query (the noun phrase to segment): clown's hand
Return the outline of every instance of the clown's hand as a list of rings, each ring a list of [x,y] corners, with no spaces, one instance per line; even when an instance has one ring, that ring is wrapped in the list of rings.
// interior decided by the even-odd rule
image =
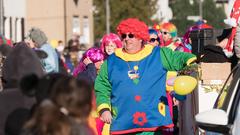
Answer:
[[[108,110],[106,111],[105,111],[101,114],[100,119],[104,122],[108,124],[111,124],[112,120],[112,116],[110,111]]]
[[[183,70],[178,71],[178,75],[187,75],[194,76],[198,74],[198,71],[199,65],[195,63],[193,63],[189,65],[182,69]]]

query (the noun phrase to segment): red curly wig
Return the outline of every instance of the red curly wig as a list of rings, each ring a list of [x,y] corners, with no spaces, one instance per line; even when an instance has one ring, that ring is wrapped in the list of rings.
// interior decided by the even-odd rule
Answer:
[[[119,25],[117,27],[117,31],[119,36],[123,35],[121,34],[131,33],[135,35],[136,37],[141,39],[145,41],[148,41],[149,39],[148,26],[143,22],[135,18],[128,18],[128,19],[121,21]]]

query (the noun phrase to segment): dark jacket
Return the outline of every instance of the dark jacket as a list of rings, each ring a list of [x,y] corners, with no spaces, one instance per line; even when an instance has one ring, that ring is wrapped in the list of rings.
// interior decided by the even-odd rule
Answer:
[[[1,116],[0,125],[0,134],[3,135],[17,135],[20,131],[23,125],[30,116],[30,109],[34,102],[35,102],[34,98],[30,98],[24,95],[19,89],[15,88],[13,89],[4,89],[0,94],[0,118]]]
[[[204,49],[204,53],[200,60],[200,62],[213,63],[220,63],[229,62],[229,60],[225,55],[221,47],[213,45],[207,45],[209,46],[205,46]]]
[[[29,109],[35,102],[36,101],[32,98],[28,97],[23,94],[22,93],[18,87],[19,87],[19,83],[22,77],[23,77],[30,74],[35,74],[40,77],[44,75],[44,71],[43,70],[39,59],[34,51],[28,47],[25,43],[21,42],[16,45],[8,56],[4,62],[3,67],[3,84],[4,88],[2,92],[0,92],[0,135],[5,135],[3,134],[12,135],[18,134],[21,129],[21,128],[26,120],[25,118],[29,117],[27,112],[25,114],[26,110],[30,111]],[[12,133],[4,133],[4,129],[5,127],[5,131],[9,131]],[[7,125],[5,124],[8,123]]]
[[[87,81],[88,81],[88,83],[93,85],[97,76],[97,71],[95,65],[92,63],[91,63],[87,65],[85,70],[79,73],[77,77],[77,79],[83,79]]]

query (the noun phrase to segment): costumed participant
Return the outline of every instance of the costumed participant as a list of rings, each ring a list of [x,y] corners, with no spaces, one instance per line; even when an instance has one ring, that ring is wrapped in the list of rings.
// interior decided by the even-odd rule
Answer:
[[[86,77],[87,80],[90,80],[90,83],[93,84],[97,75],[98,70],[99,70],[101,65],[103,62],[105,58],[105,56],[103,52],[98,48],[93,47],[89,49],[83,54],[83,56],[80,61],[78,65],[74,70],[73,75],[76,77]]]
[[[180,70],[187,65],[196,60],[196,57],[192,54],[180,52],[174,52],[168,48],[153,47],[152,45],[145,44],[143,43],[149,40],[148,27],[144,22],[134,18],[131,18],[121,21],[117,28],[117,32],[121,36],[124,48],[116,49],[115,53],[111,55],[105,60],[95,81],[95,90],[97,105],[97,109],[100,116],[103,121],[111,124],[110,129],[110,134],[144,134],[146,135],[161,134],[161,129],[163,126],[172,125],[172,121],[167,103],[166,90],[166,74],[168,70]]]
[[[173,50],[175,50],[177,48],[178,44],[176,43],[177,37],[177,29],[175,25],[169,22],[167,23],[163,23],[159,25],[160,26],[155,25],[155,29],[156,29],[161,32],[162,36],[162,39],[164,43],[162,47],[165,46],[163,47],[167,47]]]
[[[187,52],[191,52],[191,48],[190,48],[189,44],[187,44],[184,42],[185,40],[181,38],[177,37],[177,29],[175,25],[169,22],[167,23],[163,23],[159,25],[155,24],[153,27],[155,30],[160,31],[163,42],[162,44],[161,42],[161,47],[168,47],[175,51]]]
[[[117,35],[113,33],[109,33],[111,34],[107,34],[103,36],[102,41],[100,47],[102,51],[102,53],[103,51],[106,57],[107,57],[111,55],[113,53],[114,53],[116,48],[122,48],[122,42],[118,35]],[[105,134],[103,135],[108,134],[109,134],[109,124],[104,124],[104,122],[99,119],[97,119],[97,123],[98,135]]]
[[[122,44],[121,40],[118,35],[117,35],[113,33],[109,33],[111,34],[107,34],[103,36],[102,41],[100,48],[101,48],[102,52],[104,52],[106,56],[108,56],[112,54],[113,52],[114,54],[115,49],[118,48],[122,48]]]
[[[192,31],[192,27],[189,27],[187,30],[187,31],[181,39],[182,43],[180,44],[179,45],[175,50],[178,51],[191,53],[192,47],[191,43],[192,44],[190,37],[190,32]]]
[[[96,78],[98,72],[105,58],[105,54],[101,51],[101,49],[93,47],[93,48],[88,49],[83,55],[83,56],[78,65],[74,70],[73,75],[78,79],[82,79],[87,80],[90,84],[94,85],[94,82]],[[89,119],[89,124],[95,131],[98,135],[101,135],[103,129],[104,123],[99,119],[97,114],[96,111],[96,102],[94,97],[93,100],[93,107],[91,115]]]
[[[157,31],[153,29],[150,29],[148,30],[150,38],[148,42],[148,44],[150,44],[154,46],[159,46],[160,44],[160,38],[158,36],[158,32]]]
[[[171,49],[174,51],[186,52],[190,52],[184,45],[181,39],[177,37],[177,29],[175,25],[169,22],[165,23],[163,23],[159,25],[153,25],[154,29],[159,30],[162,35],[162,39],[164,43],[160,46],[162,47],[166,47]],[[168,103],[170,111],[170,113],[175,125],[177,124],[178,114],[178,102],[174,96],[175,96],[175,93],[173,91],[173,86],[172,86],[167,82],[170,82],[174,80],[177,76],[177,72],[175,71],[168,71],[167,74],[167,80],[166,87]],[[173,132],[174,128],[170,128],[166,130],[170,131],[168,132]],[[177,128],[176,126],[175,128]],[[176,113],[173,113],[174,112]]]
[[[223,51],[229,59],[232,55],[233,57],[233,47],[235,51],[237,57],[240,58],[240,26],[239,22],[240,12],[240,1],[238,0],[230,0],[229,3],[229,10],[231,10],[230,15],[228,15],[228,19],[225,19],[224,22],[233,28],[230,35],[228,39],[227,45],[225,47]]]

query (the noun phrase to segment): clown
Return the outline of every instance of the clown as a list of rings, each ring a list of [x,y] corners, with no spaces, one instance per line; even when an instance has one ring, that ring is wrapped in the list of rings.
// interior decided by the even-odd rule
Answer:
[[[102,51],[98,48],[93,47],[93,48],[88,49],[83,55],[83,56],[80,61],[78,65],[74,70],[73,75],[75,76],[77,76],[81,73],[86,72],[86,76],[88,73],[88,75],[92,82],[93,83],[96,77],[97,73],[101,66],[105,58],[105,56]]]
[[[148,42],[148,44],[150,44],[154,46],[159,46],[160,44],[160,39],[158,35],[159,35],[157,31],[153,29],[149,29],[149,32],[148,30],[150,37],[150,38]]]
[[[83,79],[87,81],[91,84],[93,85],[96,78],[98,72],[105,58],[105,54],[98,48],[93,47],[89,49],[83,54],[83,56],[78,65],[74,70],[73,75],[79,79],[79,80]],[[93,98],[93,106],[91,114],[88,120],[90,127],[94,130],[96,134],[101,135],[103,124],[99,118],[96,112],[96,105],[95,98]]]
[[[177,29],[175,25],[169,22],[167,23],[163,23],[155,27],[161,32],[163,42],[164,42],[163,46],[167,47],[173,50],[175,50],[177,48],[177,44],[176,46],[175,41],[177,37]]]
[[[116,49],[115,53],[111,55],[105,60],[95,81],[95,92],[97,105],[97,109],[101,119],[106,123],[111,124],[110,129],[110,134],[147,134],[151,135],[161,133],[161,128],[164,126],[171,126],[172,122],[169,111],[169,108],[167,104],[166,89],[166,76],[167,70],[179,70],[194,61],[197,58],[192,54],[180,52],[174,52],[168,48],[155,47],[144,43],[149,40],[148,27],[144,22],[134,18],[130,18],[120,22],[117,28],[118,33],[121,37],[123,44],[123,48]]]
[[[109,33],[111,34],[107,34],[103,36],[102,41],[100,48],[101,48],[102,52],[103,52],[107,55],[106,56],[112,55],[110,54],[114,53],[115,49],[118,48],[122,48],[122,44],[121,39],[118,37],[119,36],[113,33]]]

